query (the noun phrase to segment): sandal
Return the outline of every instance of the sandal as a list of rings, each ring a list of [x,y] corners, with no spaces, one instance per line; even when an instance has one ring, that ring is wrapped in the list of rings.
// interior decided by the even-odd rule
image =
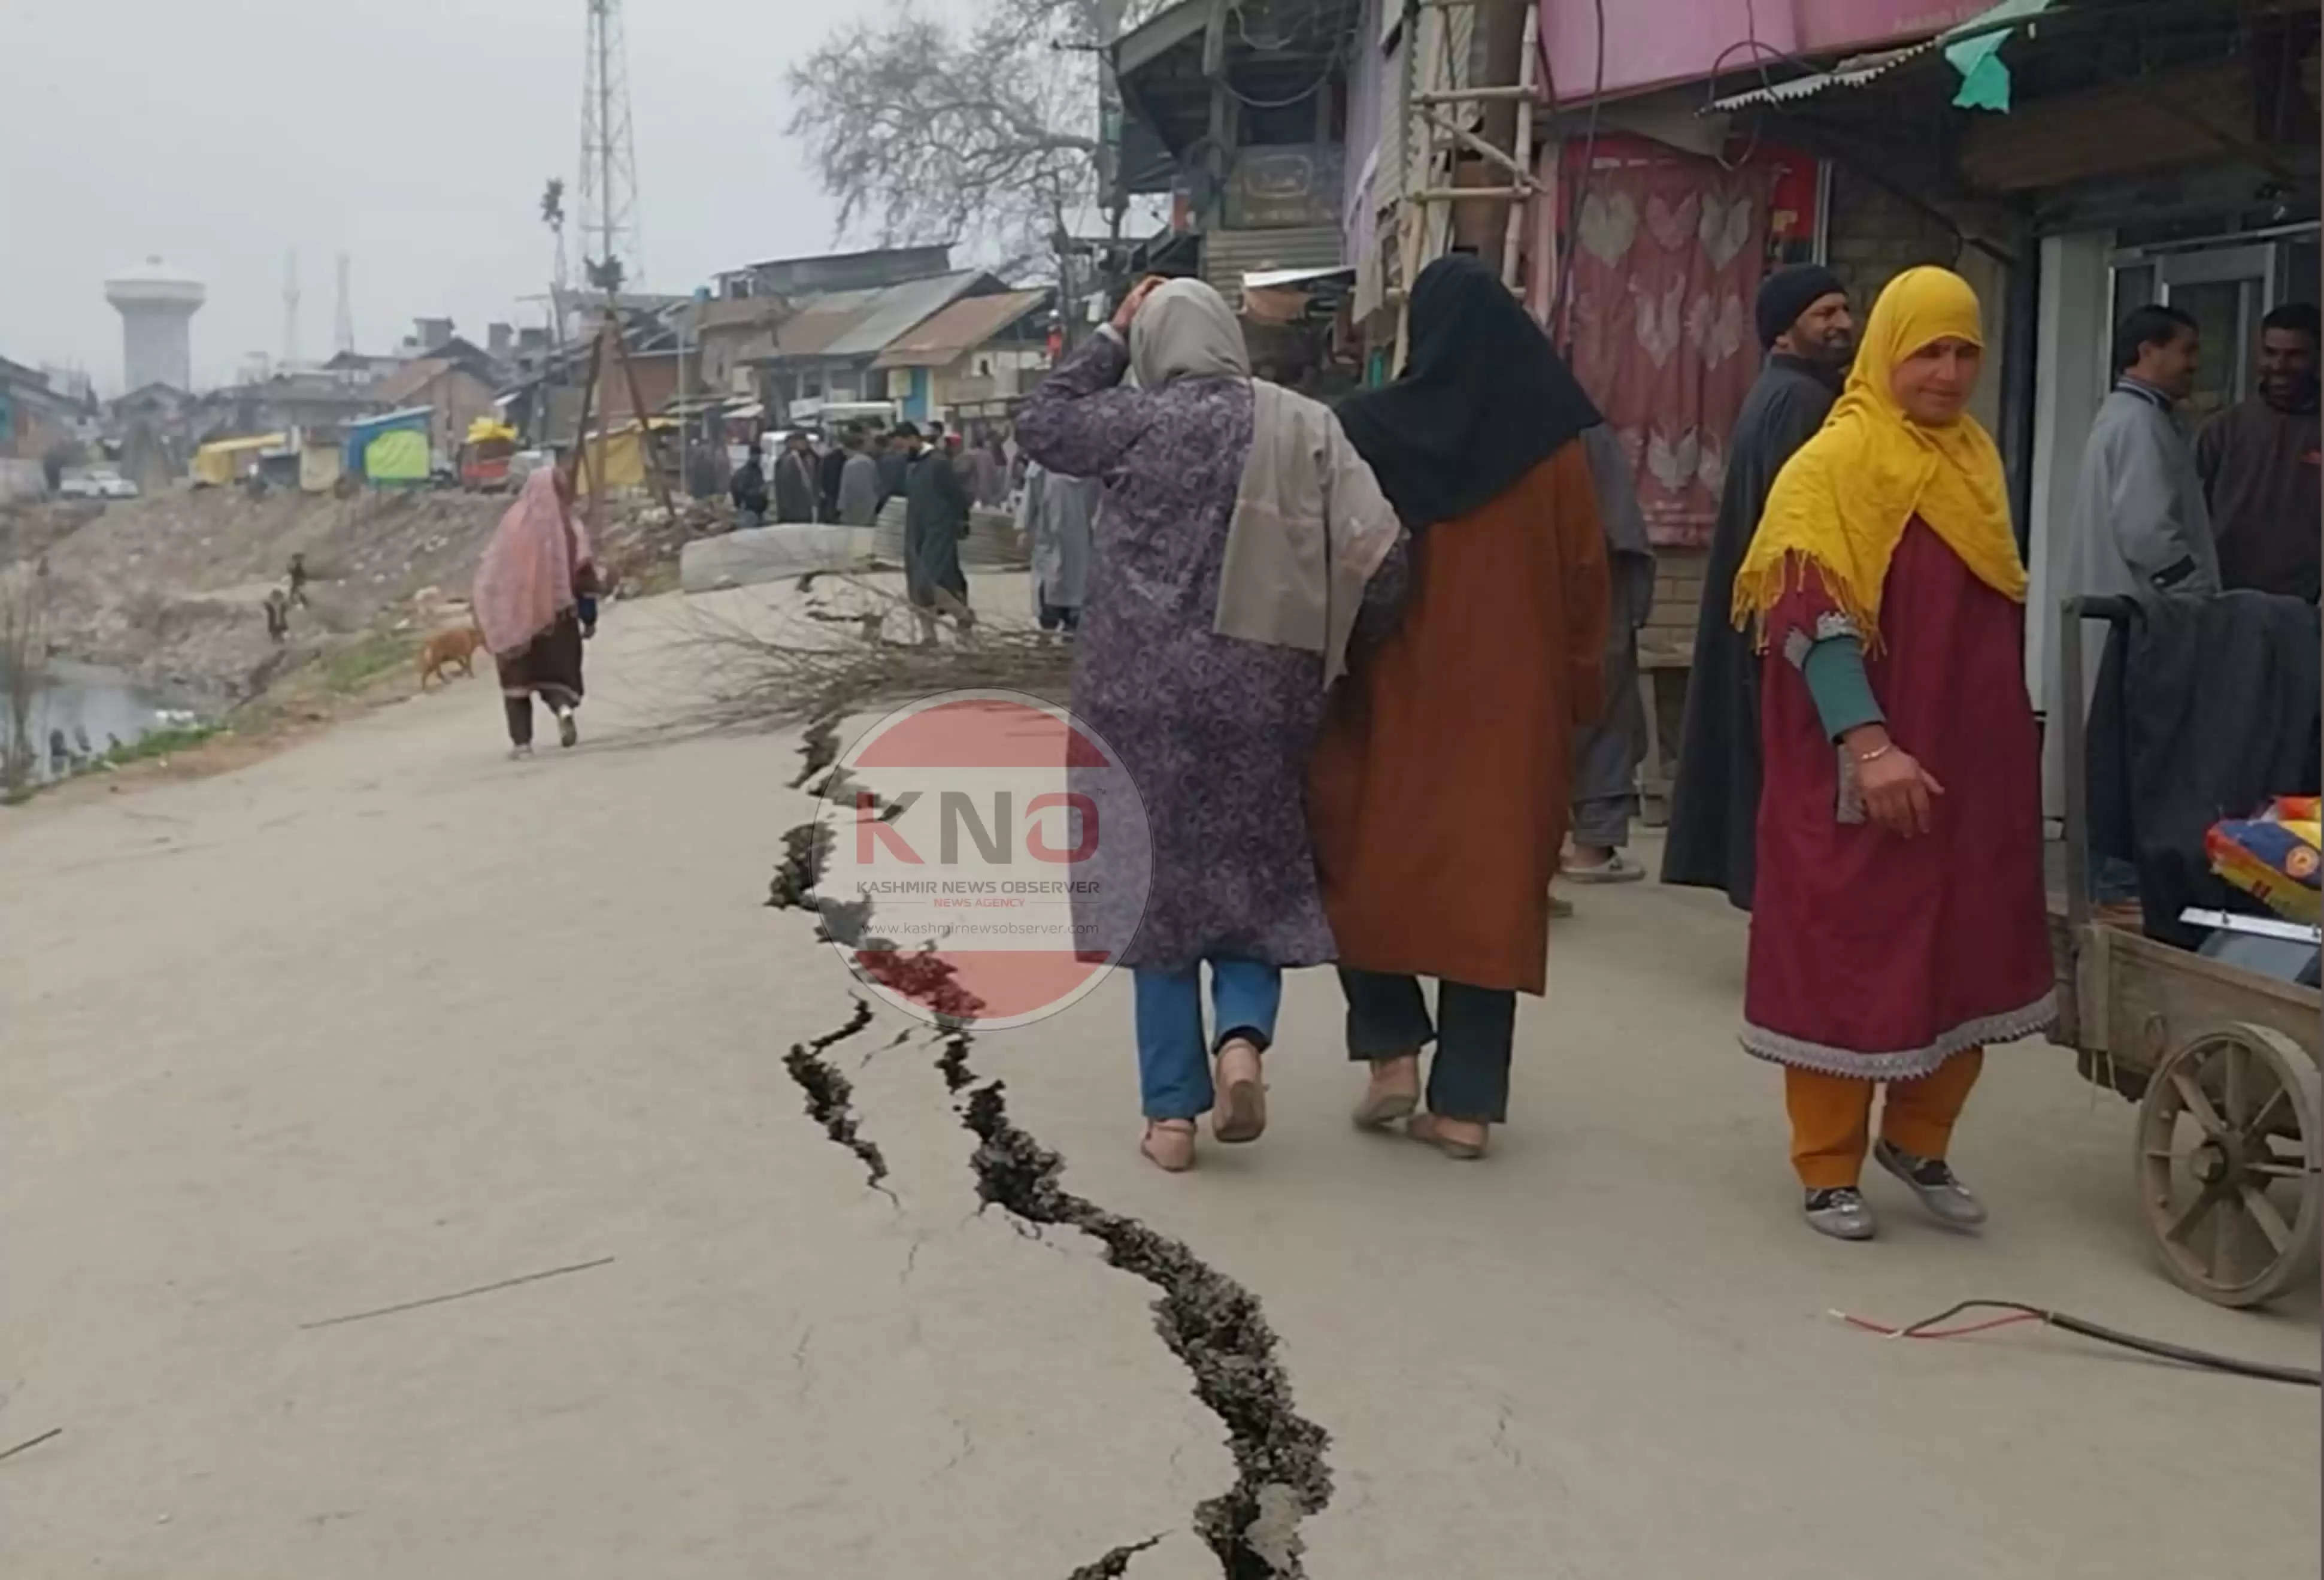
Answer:
[[[1214,1076],[1217,1095],[1213,1113],[1214,1137],[1222,1143],[1236,1144],[1256,1141],[1266,1128],[1265,1086],[1262,1081],[1259,1049],[1247,1039],[1234,1037],[1222,1046],[1216,1057]]]
[[[1563,867],[1561,875],[1571,882],[1586,884],[1616,884],[1640,882],[1647,876],[1646,867],[1617,850],[1603,863],[1583,865],[1567,864]]]
[[[1366,1092],[1352,1112],[1351,1120],[1359,1129],[1381,1130],[1413,1114],[1419,1104],[1418,1055],[1407,1054],[1386,1059],[1370,1061],[1371,1075]],[[1401,1067],[1409,1082],[1383,1082],[1382,1074],[1392,1067]]]
[[[1192,1119],[1148,1120],[1139,1149],[1148,1160],[1166,1172],[1179,1173],[1192,1169],[1195,1161],[1196,1126]]]
[[[1406,1123],[1406,1133],[1410,1138],[1433,1147],[1447,1157],[1460,1160],[1474,1160],[1483,1158],[1488,1150],[1489,1126],[1485,1127],[1488,1140],[1471,1141],[1447,1133],[1442,1127],[1445,1116],[1422,1113],[1414,1116]]]

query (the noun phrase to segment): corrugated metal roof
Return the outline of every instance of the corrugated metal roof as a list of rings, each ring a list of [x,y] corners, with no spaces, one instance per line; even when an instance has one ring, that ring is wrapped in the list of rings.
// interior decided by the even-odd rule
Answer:
[[[823,349],[826,356],[873,356],[989,276],[980,271],[964,271],[890,286],[872,293],[874,300],[858,319],[844,332]]]
[[[871,308],[877,291],[834,292],[807,300],[797,314],[782,322],[776,331],[775,354],[779,356],[807,356],[827,354],[833,343],[853,328]]]
[[[1801,100],[1836,88],[1857,88],[1869,84],[1907,61],[1932,51],[1939,41],[1933,38],[1911,46],[1855,57],[1843,61],[1831,70],[1796,78],[1713,101],[1702,113],[1716,113],[1762,105],[1774,105]]]
[[[417,394],[437,379],[452,369],[455,365],[448,360],[440,358],[423,358],[382,378],[371,393],[377,400],[391,403],[402,402]]]
[[[781,297],[765,296],[715,299],[696,304],[687,314],[690,327],[697,332],[705,329],[720,328],[740,324],[755,326],[772,323],[790,311],[789,305]]]
[[[1337,226],[1245,231],[1222,230],[1208,232],[1204,238],[1204,277],[1232,303],[1240,291],[1246,272],[1337,267],[1342,264],[1342,236]]]
[[[1987,58],[2014,32],[2014,23],[2032,21],[2050,11],[2056,0],[1997,0],[1997,4],[1929,38],[1908,46],[1846,59],[1832,69],[1721,98],[1705,107],[1704,114],[1729,111],[1757,105],[1775,105],[1804,99],[1834,88],[1858,88],[1933,51],[1974,40],[1985,41],[1981,47],[1972,45],[1973,51]],[[1972,63],[1956,55],[1957,68],[1966,76]]]
[[[986,341],[1034,310],[1047,298],[1047,291],[1036,290],[970,297],[954,300],[888,346],[874,362],[873,367],[943,366]]]

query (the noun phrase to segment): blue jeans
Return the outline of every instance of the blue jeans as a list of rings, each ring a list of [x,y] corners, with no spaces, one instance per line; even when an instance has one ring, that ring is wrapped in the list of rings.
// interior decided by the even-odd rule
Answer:
[[[1210,1061],[1212,1050],[1232,1038],[1245,1038],[1263,1051],[1271,1043],[1281,999],[1281,972],[1278,966],[1243,960],[1210,960],[1214,1039],[1206,1039],[1204,1028],[1199,964],[1171,970],[1146,967],[1134,968],[1135,1014],[1143,1114],[1149,1119],[1191,1119],[1213,1108],[1215,1095]]]

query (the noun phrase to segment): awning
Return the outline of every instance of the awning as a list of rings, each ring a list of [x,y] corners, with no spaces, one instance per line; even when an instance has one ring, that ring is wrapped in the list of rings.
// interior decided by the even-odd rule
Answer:
[[[1728,112],[1757,106],[1777,105],[1808,98],[1832,89],[1859,88],[1875,81],[1907,61],[1932,51],[1937,41],[1932,38],[1915,45],[1849,59],[1830,70],[1766,86],[1713,101],[1705,107],[1704,114]]]
[[[1338,279],[1352,283],[1356,272],[1352,265],[1332,267],[1261,270],[1244,273],[1241,283],[1245,291],[1273,289],[1303,284],[1315,284]]]
[[[283,431],[270,434],[242,437],[213,441],[199,447],[199,453],[229,456],[251,452],[280,449],[288,445],[290,436]]]
[[[1958,107],[2007,111],[2011,90],[2006,67],[1997,58],[1999,48],[2013,34],[2015,25],[2050,9],[2054,0],[2002,0],[1983,13],[1918,43],[1901,48],[1852,57],[1827,70],[1766,85],[1711,102],[1703,115],[1795,102],[1834,89],[1861,88],[1913,61],[1941,51],[1961,77],[1961,86],[1953,101]]]

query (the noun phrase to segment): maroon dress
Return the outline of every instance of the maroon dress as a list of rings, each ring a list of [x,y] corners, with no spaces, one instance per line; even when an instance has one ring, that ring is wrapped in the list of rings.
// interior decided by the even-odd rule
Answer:
[[[1866,820],[1850,760],[1826,735],[1799,665],[1814,639],[1853,631],[1811,568],[1769,614],[1762,690],[1765,786],[1757,819],[1758,867],[1747,984],[1744,1048],[1761,1058],[1843,1076],[1889,1081],[1923,1077],[1956,1053],[2042,1030],[2055,1014],[2043,864],[2038,740],[2023,671],[2024,608],[1984,584],[1917,516],[1907,527],[1892,561],[1879,606],[1884,651],[1867,654],[1867,673],[1897,747],[1914,755],[1942,787],[1929,836],[1903,839]]]

